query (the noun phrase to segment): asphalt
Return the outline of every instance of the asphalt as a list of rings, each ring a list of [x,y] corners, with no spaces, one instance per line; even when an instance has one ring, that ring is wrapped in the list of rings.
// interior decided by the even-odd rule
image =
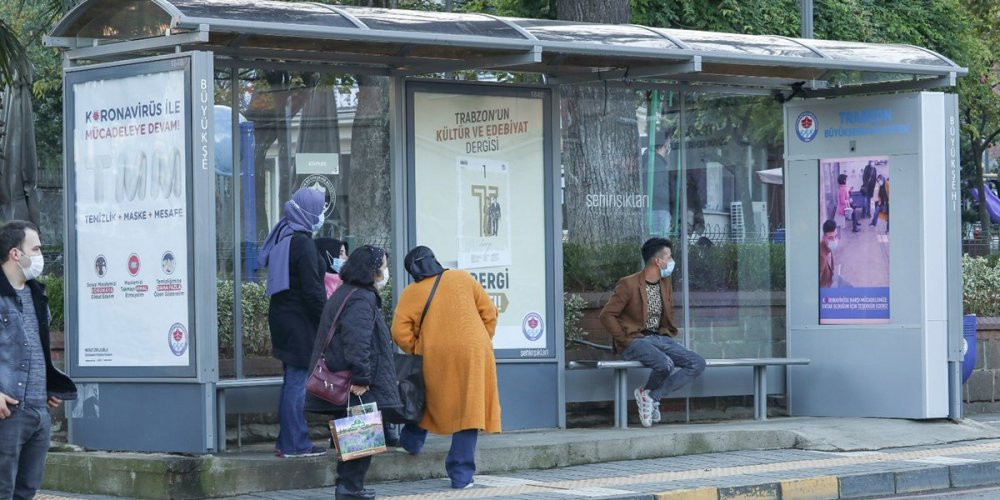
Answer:
[[[396,449],[375,457],[368,484],[383,498],[506,498],[529,499],[556,498],[849,498],[921,493],[1000,485],[1000,414],[984,414],[954,422],[946,420],[922,421],[852,418],[776,418],[762,422],[753,421],[657,425],[652,428],[551,430],[482,436],[478,448],[476,486],[465,490],[451,490],[444,476],[444,458],[449,439],[431,436],[422,455],[414,457]],[[333,464],[329,456],[312,459],[277,459],[260,447],[250,447],[211,459],[211,467],[198,469],[203,476],[206,470],[251,466],[259,480],[241,480],[230,487],[223,481],[214,482],[216,491],[201,491],[202,498],[235,495],[242,499],[279,498],[303,499],[332,497]],[[146,494],[128,493],[119,480],[118,491],[88,491],[92,493],[116,493],[128,496],[197,497],[189,490]],[[64,452],[56,454],[88,468],[93,478],[93,465],[80,460],[97,452]],[[38,498],[105,498],[49,490]],[[325,471],[316,484],[302,483],[309,468]],[[164,460],[155,454],[142,456],[149,461]]]

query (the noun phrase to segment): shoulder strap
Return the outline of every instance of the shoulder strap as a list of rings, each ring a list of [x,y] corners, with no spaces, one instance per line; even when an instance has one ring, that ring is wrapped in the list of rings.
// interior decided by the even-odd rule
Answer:
[[[338,320],[348,300],[357,290],[356,287],[349,292],[340,305],[327,334],[323,347],[320,351],[321,355],[325,352],[329,345],[335,332]]]
[[[419,324],[418,325],[418,331],[422,326],[423,320],[426,315],[439,283],[445,271],[440,272],[436,278],[433,286],[424,307]]]

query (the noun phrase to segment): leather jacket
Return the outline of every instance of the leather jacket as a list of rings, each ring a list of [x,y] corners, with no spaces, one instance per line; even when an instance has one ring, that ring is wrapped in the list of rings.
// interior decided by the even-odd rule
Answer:
[[[0,391],[18,401],[24,401],[28,371],[27,362],[28,354],[24,326],[20,318],[21,302],[5,274],[0,271]],[[45,294],[44,286],[36,280],[30,280],[25,284],[30,288],[36,316],[38,320],[40,340],[46,363],[46,381],[48,396],[66,400],[77,399],[77,389],[71,379],[52,365],[50,350],[48,298]]]

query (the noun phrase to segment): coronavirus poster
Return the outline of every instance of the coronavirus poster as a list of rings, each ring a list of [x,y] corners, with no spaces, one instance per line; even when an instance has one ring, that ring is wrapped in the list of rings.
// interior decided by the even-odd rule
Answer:
[[[189,118],[186,69],[173,69],[123,77],[87,80],[69,85],[67,91],[72,93],[72,156],[69,163],[75,219],[76,288],[66,298],[76,301],[78,365],[84,367],[182,367],[191,365],[189,311],[188,153]]]
[[[495,349],[505,350],[508,357],[554,357],[548,327],[545,252],[545,106],[544,92],[527,89],[493,92],[412,91],[412,166],[414,173],[415,244],[430,246],[444,266],[465,270],[479,281],[497,306],[499,317],[493,344]]]
[[[820,160],[819,227],[819,324],[855,324],[888,323],[890,319],[889,254],[890,198],[890,182],[887,156]]]

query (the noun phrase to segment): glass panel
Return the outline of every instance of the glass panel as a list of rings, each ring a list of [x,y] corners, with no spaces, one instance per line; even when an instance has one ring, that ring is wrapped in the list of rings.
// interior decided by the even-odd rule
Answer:
[[[686,262],[681,262],[690,290],[690,332],[692,347],[706,358],[727,358],[784,356],[785,349],[784,207],[780,173],[783,163],[782,106],[768,98],[732,97],[704,94],[688,94],[686,98],[684,167],[687,179],[687,204],[683,216],[688,229]]]
[[[232,378],[235,374],[235,363],[234,348],[235,338],[233,281],[234,277],[234,226],[233,222],[234,194],[234,186],[232,174],[232,150],[230,117],[232,89],[231,82],[231,70],[227,68],[217,68],[215,74],[215,108],[214,112],[216,179],[216,202],[217,288],[218,292],[217,303],[220,378]]]
[[[677,142],[667,130],[677,125],[678,94],[649,92],[581,85],[565,87],[562,94],[562,150],[564,289],[566,296],[567,359],[618,359],[613,353],[576,343],[573,338],[609,346],[613,339],[597,318],[619,279],[642,270],[641,244],[651,235],[672,238],[675,251],[680,252],[675,227],[671,226],[668,206],[677,201],[674,195],[678,174],[676,155],[669,152],[669,148],[677,149]],[[684,324],[682,281],[673,279],[673,323],[679,327]],[[649,156],[650,142],[664,144],[658,156]],[[649,129],[654,129],[660,134],[649,137]]]
[[[689,45],[694,51],[719,52],[746,55],[805,57],[811,58],[820,57],[807,48],[790,40],[779,37],[685,30],[653,28],[668,34]]]
[[[434,33],[454,35],[479,36],[514,39],[526,38],[516,30],[505,23],[484,15],[385,9],[343,7],[346,12],[356,17],[372,30]]]
[[[106,0],[102,2],[95,3],[75,14],[72,20],[53,32],[53,36],[63,36],[105,39],[128,39],[149,37],[163,35],[169,26],[170,16],[162,8],[147,0]]]
[[[575,42],[614,45],[626,45],[632,47],[675,49],[680,48],[666,38],[648,29],[636,26],[594,24],[532,19],[511,19],[517,24],[542,41],[561,42]]]
[[[343,240],[350,250],[361,244],[375,244],[388,250],[391,232],[391,202],[389,184],[388,78],[274,70],[240,69],[238,98],[240,118],[239,149],[233,157],[239,160],[223,170],[235,168],[239,178],[239,214],[230,213],[229,225],[240,224],[240,270],[242,286],[244,372],[247,377],[281,375],[281,364],[271,357],[270,333],[267,318],[269,300],[265,292],[267,269],[257,265],[258,250],[283,213],[283,206],[295,191],[305,186],[323,192],[326,201],[325,222],[315,237]],[[326,260],[322,254],[316,264],[321,267]]]
[[[309,3],[293,3],[264,0],[171,0],[172,4],[180,10],[185,16],[214,19],[234,20],[246,22],[260,22],[284,24],[293,24],[351,28],[355,28],[354,24],[327,6]]]
[[[808,40],[807,43],[823,52],[833,59],[856,61],[866,61],[885,64],[905,64],[943,66],[951,66],[948,62],[930,52],[919,48],[900,45],[878,44],[869,44],[853,42],[822,40]]]

